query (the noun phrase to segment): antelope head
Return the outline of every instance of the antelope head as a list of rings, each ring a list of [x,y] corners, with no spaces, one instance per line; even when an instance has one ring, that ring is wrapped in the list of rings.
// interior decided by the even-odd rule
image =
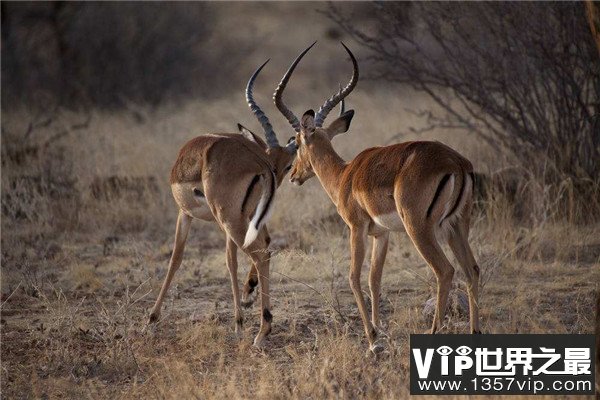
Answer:
[[[291,169],[297,150],[295,137],[291,137],[285,146],[281,146],[278,141],[277,137],[268,118],[255,101],[253,97],[253,88],[255,80],[262,69],[270,60],[266,60],[253,74],[249,80],[246,89],[246,99],[250,108],[260,123],[265,133],[266,143],[252,132],[240,124],[237,125],[241,134],[248,139],[256,143],[264,149],[273,166],[274,172],[279,186],[285,176]],[[285,85],[283,79],[274,94],[274,98],[280,97]],[[284,80],[287,80],[284,75]]]
[[[293,165],[290,181],[299,186],[315,175],[310,160],[310,148],[324,142],[328,145],[335,136],[341,133],[347,132],[354,114],[354,110],[344,111],[344,99],[352,92],[358,81],[359,73],[357,61],[353,54],[345,45],[341,43],[351,58],[353,65],[353,74],[348,84],[342,88],[324,103],[316,114],[312,109],[305,112],[300,122],[284,104],[279,93],[279,98],[275,98],[276,106],[286,117],[296,132],[295,141],[298,147],[298,153]],[[304,55],[313,47],[314,43],[296,58],[286,73],[280,85],[285,86],[295,68]],[[338,118],[325,128],[323,124],[328,114],[337,104],[341,104]]]

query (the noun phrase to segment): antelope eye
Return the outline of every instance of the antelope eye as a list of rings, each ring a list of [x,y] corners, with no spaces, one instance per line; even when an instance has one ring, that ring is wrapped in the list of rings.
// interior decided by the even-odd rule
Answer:
[[[285,170],[285,171],[289,171],[292,167],[292,165],[290,165],[286,167]]]

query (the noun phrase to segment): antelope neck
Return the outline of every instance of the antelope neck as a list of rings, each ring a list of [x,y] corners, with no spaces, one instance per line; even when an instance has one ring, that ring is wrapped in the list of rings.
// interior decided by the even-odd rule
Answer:
[[[336,153],[328,139],[317,137],[314,142],[307,146],[311,165],[323,187],[332,201],[337,207],[339,194],[339,181],[347,163]]]

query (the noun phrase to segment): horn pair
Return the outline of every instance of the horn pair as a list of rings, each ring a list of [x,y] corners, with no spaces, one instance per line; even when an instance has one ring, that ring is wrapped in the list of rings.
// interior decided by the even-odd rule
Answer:
[[[353,64],[353,74],[348,84],[343,89],[340,85],[340,90],[327,100],[319,109],[315,117],[315,126],[318,127],[322,126],[327,116],[334,107],[341,102],[340,115],[344,112],[344,100],[352,91],[358,82],[359,72],[357,60],[353,54],[344,43],[341,43],[349,55]],[[282,95],[293,72],[298,64],[304,56],[316,43],[316,41],[297,56],[284,75],[279,84],[273,96],[274,102],[278,109],[286,118],[296,132],[300,132],[301,128],[298,119],[283,101]],[[252,92],[254,83],[262,68],[271,60],[269,59],[258,68],[253,74],[248,82],[246,89],[246,100],[251,110],[257,118],[263,128],[269,147],[278,147],[279,145],[276,135],[266,115],[256,103],[253,98]],[[293,140],[285,147],[295,146]]]

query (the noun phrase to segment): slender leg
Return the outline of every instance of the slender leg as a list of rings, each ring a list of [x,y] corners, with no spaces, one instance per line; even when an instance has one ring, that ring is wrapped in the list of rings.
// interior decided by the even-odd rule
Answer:
[[[187,237],[191,224],[192,217],[189,216],[180,210],[177,221],[174,245],[174,247],[170,261],[168,271],[163,283],[161,290],[150,314],[149,323],[153,323],[159,320],[162,303],[169,288],[174,275],[181,263]]]
[[[437,301],[435,313],[431,330],[431,333],[435,333],[441,328],[445,314],[449,292],[450,292],[454,269],[443,252],[436,238],[432,228],[424,227],[420,227],[416,224],[410,222],[405,224],[407,232],[419,252],[435,273],[437,280]]]
[[[264,230],[251,247],[246,250],[247,253],[257,267],[260,286],[261,312],[261,323],[259,331],[254,341],[254,346],[260,348],[264,347],[265,338],[269,335],[271,331],[272,316],[270,309],[269,272],[270,253],[267,246],[267,234]]]
[[[259,282],[258,279],[258,269],[256,264],[252,263],[242,290],[242,306],[246,307],[250,307],[253,303],[255,299],[250,296],[254,293],[255,289]]]
[[[350,237],[351,241],[351,265],[349,277],[350,285],[354,295],[363,323],[366,335],[369,342],[370,348],[373,352],[377,352],[382,349],[375,344],[377,333],[372,324],[369,318],[363,294],[361,288],[360,280],[362,265],[364,260],[367,235],[367,231],[365,227],[351,227]]]
[[[379,309],[380,295],[380,291],[383,267],[388,249],[389,233],[387,232],[379,236],[373,238],[373,242],[371,260],[371,264],[369,276],[369,285],[372,301],[372,316],[371,321],[374,327],[380,327]]]
[[[258,269],[257,264],[253,263],[249,271],[243,288],[242,295],[242,305],[245,307],[250,307],[253,303],[255,299],[250,297],[254,291],[259,282],[258,277]],[[270,243],[270,237],[266,226],[263,228],[266,234],[267,248]]]
[[[237,275],[238,264],[237,261],[237,246],[233,240],[227,237],[226,252],[227,266],[229,271],[233,295],[234,309],[235,320],[236,324],[235,329],[236,334],[241,337],[242,333],[243,317],[240,304],[240,297],[238,280]]]
[[[453,232],[449,235],[448,242],[466,276],[467,282],[467,288],[469,299],[470,321],[471,333],[481,333],[479,322],[479,306],[478,299],[479,279],[480,271],[472,252],[471,248],[468,242],[469,226],[469,220],[460,222]]]

